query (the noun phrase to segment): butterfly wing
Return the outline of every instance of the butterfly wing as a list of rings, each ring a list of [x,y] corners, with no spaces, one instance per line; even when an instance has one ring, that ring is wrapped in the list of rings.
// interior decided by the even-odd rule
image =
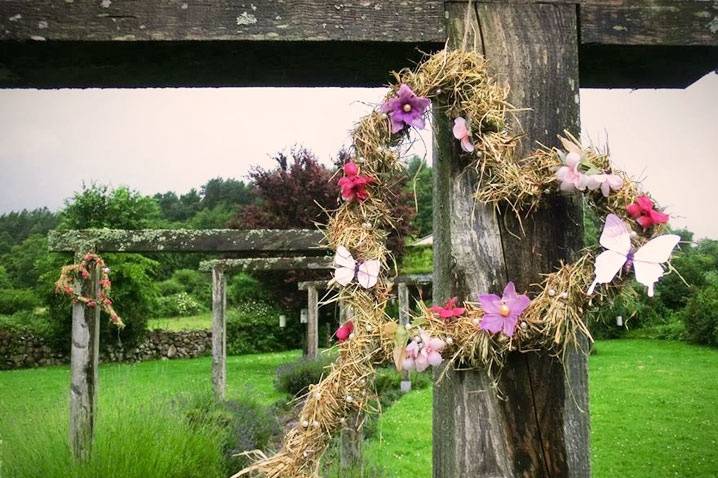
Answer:
[[[354,278],[356,263],[351,254],[344,246],[339,246],[335,254],[334,261],[334,266],[335,270],[334,274],[334,278],[340,285],[345,286],[352,282]]]
[[[630,231],[627,225],[619,217],[614,214],[609,214],[606,218],[603,231],[600,238],[600,244],[607,249],[621,254],[625,257],[629,252],[631,247],[630,238]]]
[[[357,280],[361,286],[367,289],[373,287],[377,283],[380,267],[380,262],[377,260],[368,260],[359,265],[357,276]]]
[[[673,250],[680,240],[680,236],[671,234],[667,234],[654,238],[638,250],[634,255],[634,268],[637,281],[648,288],[648,297],[654,296],[654,284],[664,275],[664,270],[661,264],[668,261]]]
[[[610,283],[618,273],[626,262],[627,258],[626,256],[618,252],[611,250],[606,250],[597,257],[595,263],[595,278],[588,290],[588,294],[592,294],[597,284],[603,284]]]

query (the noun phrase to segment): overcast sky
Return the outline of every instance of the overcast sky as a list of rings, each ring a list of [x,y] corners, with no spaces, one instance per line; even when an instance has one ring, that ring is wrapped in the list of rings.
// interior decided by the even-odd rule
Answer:
[[[56,209],[86,181],[129,186],[147,194],[172,190],[182,193],[216,176],[243,178],[252,165],[272,166],[270,154],[297,144],[309,147],[327,164],[348,138],[348,130],[382,98],[383,89],[222,89],[70,90],[0,90],[0,212],[45,206]],[[582,133],[599,145],[608,141],[615,163],[644,182],[647,189],[667,207],[675,225],[687,226],[699,236],[718,238],[718,215],[713,194],[718,184],[718,75],[712,73],[685,90],[581,90]]]

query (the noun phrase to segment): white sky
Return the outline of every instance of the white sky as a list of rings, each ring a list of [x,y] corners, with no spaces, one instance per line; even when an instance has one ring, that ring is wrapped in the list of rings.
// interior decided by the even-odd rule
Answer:
[[[383,89],[222,89],[70,90],[0,90],[0,212],[45,206],[56,209],[85,181],[127,185],[148,194],[172,190],[182,193],[216,176],[243,178],[252,165],[273,166],[269,155],[298,143],[314,151],[326,164],[348,140],[348,130],[383,96]],[[718,183],[718,120],[718,75],[712,73],[685,90],[581,90],[582,132],[600,146],[608,138],[613,160],[622,168],[644,181],[647,189],[667,207],[675,225],[690,227],[698,236],[718,238],[718,222],[712,194]]]

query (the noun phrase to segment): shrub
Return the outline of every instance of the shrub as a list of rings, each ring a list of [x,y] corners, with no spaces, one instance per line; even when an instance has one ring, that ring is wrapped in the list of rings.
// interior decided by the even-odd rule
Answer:
[[[192,269],[178,269],[172,275],[171,280],[181,285],[183,291],[193,296],[199,302],[207,307],[211,306],[212,295],[211,282],[208,275]]]
[[[173,279],[168,279],[158,283],[158,290],[160,297],[172,295],[177,294],[181,292],[185,292],[185,289],[182,284]]]
[[[261,282],[251,275],[244,273],[236,273],[229,279],[227,287],[227,300],[229,304],[234,305],[240,304],[245,302],[258,301],[266,302],[271,300],[272,294]]]
[[[296,361],[281,366],[277,368],[275,380],[275,388],[280,391],[295,396],[307,390],[309,385],[317,383],[326,372],[325,368],[337,357],[332,354],[322,354],[316,359],[302,358]]]
[[[718,346],[718,286],[712,285],[700,291],[689,300],[682,314],[686,330],[686,336],[689,341],[706,345]]]
[[[38,313],[31,311],[21,311],[11,315],[0,315],[0,331],[21,332],[31,333],[36,336],[50,338],[52,333],[52,328],[48,320],[46,313]]]
[[[22,311],[31,311],[40,305],[40,301],[37,295],[33,290],[27,289],[0,289],[0,314],[13,314]]]
[[[175,317],[179,316],[183,317],[195,315],[208,310],[204,305],[199,303],[195,298],[186,292],[181,292],[170,295],[158,297],[156,313],[159,317]]]
[[[240,354],[270,352],[287,350],[299,347],[304,336],[303,329],[298,321],[288,321],[286,328],[279,328],[279,316],[282,312],[278,307],[262,302],[243,302],[237,308],[230,311],[227,318],[227,351],[231,354]]]

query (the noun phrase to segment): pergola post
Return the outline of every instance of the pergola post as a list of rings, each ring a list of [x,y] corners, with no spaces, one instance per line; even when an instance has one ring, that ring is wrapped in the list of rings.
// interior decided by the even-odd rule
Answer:
[[[493,380],[484,370],[449,370],[434,389],[433,450],[433,477],[475,477],[590,477],[589,428],[586,357],[579,353],[563,357],[564,365],[546,353],[516,354],[508,356],[501,377],[496,377],[498,388],[505,399],[498,399]],[[465,300],[485,292],[500,293],[507,281],[512,280],[521,292],[529,289],[563,260],[569,261],[582,244],[582,216],[578,198],[557,195],[546,198],[542,207],[528,215],[521,214],[521,225],[513,211],[474,203],[474,194],[480,183],[476,173],[463,160],[451,132],[451,124],[440,104],[435,105],[434,193],[434,300],[439,302],[455,295]],[[508,102],[519,107],[531,107],[531,111],[518,113],[525,137],[516,155],[526,154],[539,141],[548,146],[557,145],[556,134],[566,129],[579,132],[577,6],[564,3],[456,3],[446,3],[449,32],[449,47],[458,48],[464,39],[484,54],[497,81],[512,85]]]
[[[316,359],[318,355],[318,293],[316,285],[312,284],[307,285],[308,307],[307,340],[307,357],[310,359]]]
[[[212,296],[213,300],[212,307],[213,316],[212,327],[212,383],[215,396],[220,400],[224,400],[226,388],[226,281],[226,277],[221,266],[216,265],[212,269]]]
[[[405,326],[409,323],[410,317],[410,300],[408,286],[406,282],[398,282],[397,287],[397,291],[399,311],[399,324]],[[402,379],[400,385],[400,391],[403,393],[408,393],[412,387],[409,372],[405,370],[401,372]]]
[[[354,469],[362,464],[362,455],[363,429],[361,425],[360,415],[356,413],[352,413],[346,419],[341,431],[340,465],[340,469],[345,471]],[[343,316],[342,321],[343,322],[353,319],[353,312],[350,307],[340,301],[340,317]]]
[[[98,383],[99,332],[100,306],[89,307],[80,302],[73,302],[72,307],[71,377],[70,402],[69,439],[71,448],[75,458],[82,461],[89,459],[94,433],[94,425],[96,414],[96,402]],[[90,275],[90,281],[76,281],[74,287],[76,293],[94,299],[96,304],[100,304],[98,299],[100,272],[93,262],[88,268]],[[76,263],[80,262],[85,251],[78,251],[75,255]]]

